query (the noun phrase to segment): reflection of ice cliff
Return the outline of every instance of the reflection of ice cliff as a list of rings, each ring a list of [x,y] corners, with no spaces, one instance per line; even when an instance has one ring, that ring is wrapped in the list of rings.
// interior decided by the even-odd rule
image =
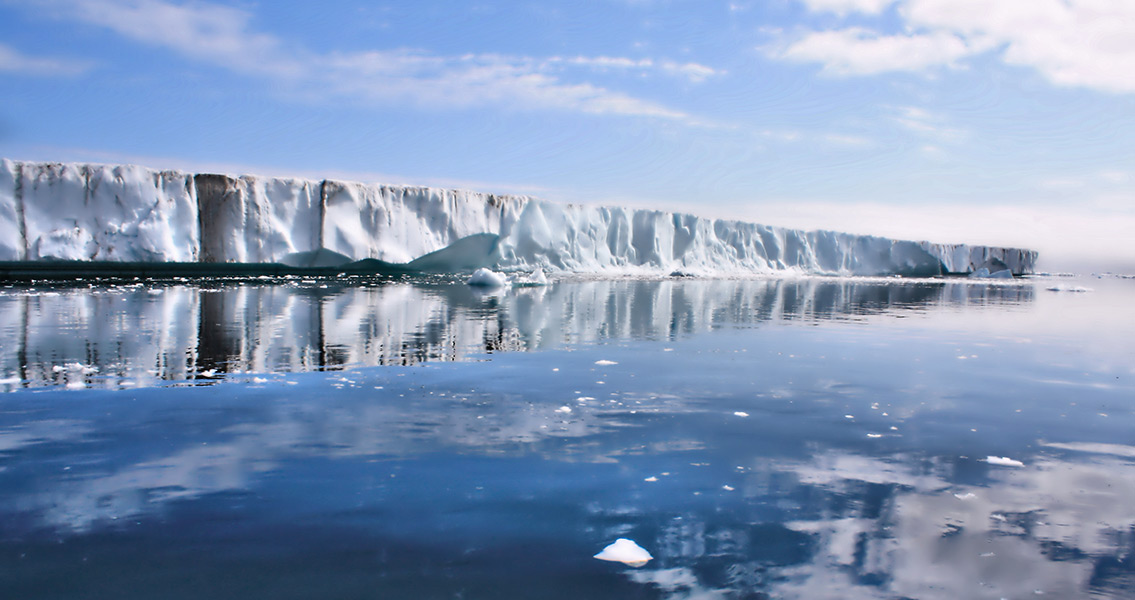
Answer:
[[[459,360],[476,353],[547,348],[566,342],[578,343],[606,339],[675,339],[721,327],[752,325],[769,321],[852,319],[871,314],[898,314],[950,306],[1029,302],[1032,298],[1032,286],[976,285],[960,282],[905,283],[818,279],[774,280],[638,280],[567,282],[484,297],[462,285],[393,284],[374,287],[343,287],[321,284],[145,287],[131,286],[40,292],[12,290],[0,293],[0,378],[9,386],[59,385],[117,387],[197,379],[208,373],[305,371],[352,366]]]
[[[369,185],[356,183],[156,171],[140,167],[16,162],[0,161],[0,261],[68,260],[124,262],[281,263],[300,265],[318,256],[324,265],[370,259],[405,265],[434,252],[426,270],[462,270],[493,265],[501,268],[588,272],[668,273],[674,270],[704,273],[765,273],[779,271],[857,275],[966,273],[985,269],[1032,273],[1037,252],[1011,248],[935,244],[821,231],[810,232],[649,210],[556,204],[533,198],[415,187]]]

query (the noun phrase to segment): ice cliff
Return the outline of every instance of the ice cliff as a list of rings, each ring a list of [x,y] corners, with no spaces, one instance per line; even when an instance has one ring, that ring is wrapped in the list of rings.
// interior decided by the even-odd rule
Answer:
[[[826,231],[805,231],[641,209],[557,204],[526,196],[505,196],[457,190],[297,179],[186,173],[133,166],[21,162],[5,159],[0,164],[0,261],[77,261],[248,263],[334,266],[368,258],[430,271],[471,270],[482,265],[504,270],[546,269],[550,271],[661,274],[677,271],[694,274],[798,272],[851,275],[970,273],[983,268],[1023,274],[1032,272],[1037,254],[1030,250],[906,241]]]

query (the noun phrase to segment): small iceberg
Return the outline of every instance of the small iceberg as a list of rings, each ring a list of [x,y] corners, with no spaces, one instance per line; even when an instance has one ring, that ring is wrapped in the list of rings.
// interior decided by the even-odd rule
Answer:
[[[628,565],[632,567],[641,567],[645,565],[653,558],[651,554],[635,542],[625,538],[620,538],[605,548],[593,557],[600,560],[615,562],[620,562]]]
[[[1060,292],[1083,293],[1093,292],[1093,289],[1087,287],[1063,284],[1056,284],[1046,288],[1047,291]]]
[[[1013,275],[1012,271],[1008,269],[1004,269],[993,271],[986,267],[982,267],[969,274],[968,278],[993,279],[1013,279]]]
[[[549,285],[549,281],[543,270],[540,268],[536,268],[531,274],[518,276],[514,280],[513,285],[519,287],[532,287],[545,286]]]
[[[490,288],[504,287],[508,284],[508,280],[506,276],[500,273],[495,272],[487,268],[482,267],[475,270],[466,283],[471,286],[477,287]]]
[[[1013,467],[1023,467],[1025,466],[1023,462],[1006,457],[988,456],[985,460],[988,464]]]

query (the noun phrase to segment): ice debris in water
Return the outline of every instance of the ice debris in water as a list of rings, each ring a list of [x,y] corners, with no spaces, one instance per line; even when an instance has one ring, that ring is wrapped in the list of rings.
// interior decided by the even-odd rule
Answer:
[[[1023,462],[1006,457],[988,456],[984,461],[993,465],[1016,467],[1023,467],[1025,466]]]
[[[649,552],[630,539],[620,538],[606,547],[599,553],[593,557],[600,560],[615,562],[620,562],[633,567],[640,567],[646,565],[653,557]]]
[[[1087,287],[1063,284],[1056,284],[1045,288],[1049,291],[1060,292],[1070,292],[1081,293],[1092,292],[1093,289]]]
[[[749,413],[741,411],[737,411],[733,413],[733,415],[739,417],[746,417],[750,416]]]
[[[544,286],[549,285],[549,281],[542,268],[537,268],[529,275],[521,275],[514,279],[514,285],[524,287]]]
[[[608,360],[604,359],[595,362],[594,364],[601,366],[607,366],[616,365],[619,364],[615,361]]]
[[[968,278],[999,279],[1012,279],[1013,275],[1012,271],[1008,269],[993,271],[986,267],[982,267],[969,274]]]
[[[467,285],[481,287],[502,287],[507,285],[508,281],[507,277],[500,273],[495,272],[487,268],[478,268],[470,277],[467,281]]]

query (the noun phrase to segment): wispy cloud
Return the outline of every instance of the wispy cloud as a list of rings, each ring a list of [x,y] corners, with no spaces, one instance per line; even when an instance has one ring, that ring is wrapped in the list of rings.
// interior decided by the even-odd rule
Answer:
[[[940,32],[927,34],[895,35],[882,35],[866,28],[853,27],[840,30],[809,32],[771,53],[774,57],[797,62],[821,63],[824,73],[836,75],[866,75],[898,71],[922,71],[928,68],[955,64],[958,60],[971,54],[971,49],[964,40],[953,34]]]
[[[253,14],[236,8],[203,2],[177,4],[163,0],[49,0],[60,16],[103,27],[131,40],[171,50],[184,57],[232,71],[270,79],[294,93],[309,97],[335,96],[352,101],[386,104],[401,103],[438,108],[489,106],[656,118],[696,125],[703,122],[686,112],[585,81],[566,80],[563,67],[569,65],[591,69],[640,69],[678,75],[696,83],[719,72],[700,64],[611,57],[538,58],[489,54],[443,56],[407,49],[389,49],[343,53],[318,53],[289,44],[274,35],[256,30]]]
[[[4,44],[0,44],[0,72],[8,72],[39,76],[73,76],[89,71],[93,63],[81,60],[69,60],[30,56],[20,52]]]
[[[661,60],[657,61],[649,58],[633,59],[629,58],[601,56],[595,57],[577,56],[573,57],[552,57],[541,61],[540,65],[545,68],[561,65],[579,66],[603,71],[626,70],[632,70],[644,73],[657,72],[667,75],[681,77],[692,83],[699,83],[709,78],[724,74],[724,72],[705,65],[691,62],[683,63],[667,60]]]
[[[801,0],[810,10],[817,12],[830,12],[842,15],[854,12],[870,14],[877,14],[896,1],[894,0]]]
[[[937,113],[921,108],[910,106],[894,107],[895,113],[892,118],[896,123],[909,130],[925,137],[933,138],[939,141],[957,141],[964,138],[969,134],[965,130],[951,126],[945,117]]]
[[[824,30],[799,31],[781,38],[778,44],[765,49],[770,56],[779,59],[820,64],[826,73],[842,76],[872,75],[889,72],[931,72],[935,69],[959,65],[975,55],[990,53],[1006,64],[1032,68],[1055,85],[1087,88],[1116,93],[1135,93],[1135,11],[1135,3],[1124,0],[888,0],[798,0],[810,10],[846,16],[856,12],[856,25]],[[881,18],[875,27],[863,27],[864,17],[875,18],[888,7],[894,7],[899,21],[899,33],[888,29]]]

